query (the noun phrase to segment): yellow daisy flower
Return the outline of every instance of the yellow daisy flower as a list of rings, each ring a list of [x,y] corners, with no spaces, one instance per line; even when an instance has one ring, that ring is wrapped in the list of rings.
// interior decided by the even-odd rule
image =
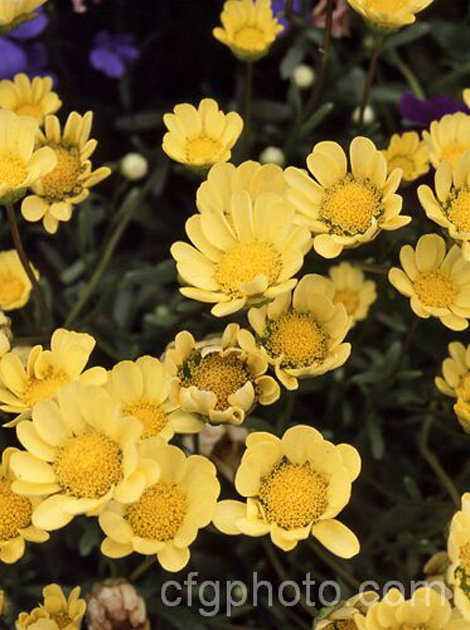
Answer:
[[[32,285],[26,273],[16,250],[0,251],[0,308],[6,311],[22,308],[29,300],[32,289]],[[39,279],[39,273],[33,266],[33,271],[37,279]]]
[[[448,553],[451,564],[448,569],[447,576],[448,583],[453,589],[455,605],[466,620],[470,622],[470,506],[470,493],[465,493],[462,497],[461,511],[456,512],[451,522],[448,540]]]
[[[36,77],[32,80],[25,74],[21,73],[16,75],[13,81],[7,80],[0,81],[0,108],[6,109],[12,111],[18,115],[25,116],[30,116],[34,118],[41,124],[43,123],[45,116],[55,113],[61,106],[61,102],[57,94],[52,91],[53,83],[51,77]]]
[[[304,257],[310,246],[310,234],[306,226],[294,226],[294,210],[283,198],[274,193],[263,193],[253,202],[246,189],[233,194],[229,215],[209,212],[193,215],[186,223],[186,231],[195,248],[183,242],[174,243],[170,251],[177,262],[178,271],[183,281],[191,285],[180,289],[182,294],[190,298],[215,304],[210,312],[217,317],[229,315],[249,305],[259,304],[291,290],[298,282],[291,277],[302,267]]]
[[[74,111],[69,115],[63,132],[56,116],[46,116],[44,132],[39,132],[38,145],[52,151],[56,157],[56,167],[49,173],[35,182],[31,187],[34,194],[26,197],[22,202],[21,211],[25,219],[33,222],[42,220],[44,227],[48,233],[56,233],[60,221],[69,221],[75,205],[79,204],[89,196],[90,189],[110,175],[111,171],[108,167],[101,167],[93,171],[90,158],[97,146],[97,141],[90,138],[93,114],[88,111],[83,117]]]
[[[72,381],[80,379],[89,384],[102,385],[107,381],[107,374],[105,368],[95,367],[84,370],[96,342],[90,334],[57,329],[52,335],[49,349],[44,350],[41,345],[34,346],[29,353],[26,366],[15,352],[11,351],[0,359],[0,409],[5,412],[22,414],[19,419],[6,426],[11,426],[24,416],[28,416],[36,403],[54,397],[61,388]]]
[[[459,421],[466,432],[470,434],[470,379],[467,378],[464,382],[458,393],[457,401],[454,406],[454,410],[457,416]]]
[[[62,588],[56,584],[47,585],[43,590],[44,602],[30,612],[31,613],[22,612],[16,621],[15,626],[16,630],[64,630],[79,630],[82,624],[82,620],[85,614],[87,605],[85,599],[80,599],[80,587],[75,587],[71,592],[68,598],[64,594]]]
[[[470,148],[461,157],[454,169],[449,162],[444,162],[439,165],[435,174],[435,193],[428,185],[421,185],[418,189],[418,196],[422,206],[429,218],[447,230],[451,238],[458,242],[462,247],[463,256],[470,261]]]
[[[415,314],[422,318],[437,317],[447,327],[453,330],[461,331],[467,328],[470,315],[470,263],[463,258],[460,248],[454,245],[447,252],[445,240],[436,234],[428,234],[420,238],[415,250],[408,244],[400,249],[400,261],[403,269],[395,268],[391,269],[388,276],[390,282],[399,292],[410,298],[410,305]]]
[[[32,497],[20,496],[12,490],[12,485],[16,479],[10,467],[10,461],[13,454],[20,451],[13,448],[7,448],[2,454],[0,465],[0,562],[11,564],[15,563],[25,554],[25,542],[44,543],[50,538],[48,533],[32,525],[32,514],[34,510],[41,502],[41,497]],[[0,617],[2,607],[0,604]]]
[[[351,345],[343,342],[350,327],[350,319],[343,304],[339,303],[334,304],[334,285],[330,280],[316,274],[308,274],[302,278],[294,291],[280,296],[271,303],[260,308],[250,309],[248,316],[250,324],[255,332],[263,354],[274,368],[277,377],[285,387],[291,390],[299,388],[298,380],[323,374],[344,364],[351,352]],[[247,339],[244,347],[249,347]]]
[[[429,131],[423,131],[423,139],[428,146],[430,161],[436,169],[442,162],[446,161],[450,163],[452,167],[455,167],[466,150],[470,149],[470,116],[462,112],[458,112],[454,114],[447,114],[440,119],[432,122]]]
[[[401,183],[402,169],[396,169],[387,177],[387,163],[384,156],[375,146],[372,141],[364,137],[355,137],[350,146],[351,172],[348,172],[347,158],[342,148],[335,142],[326,141],[316,144],[307,159],[307,166],[314,179],[305,171],[292,167],[287,168],[285,176],[291,188],[287,195],[297,209],[296,221],[309,227],[313,235],[313,246],[316,252],[326,258],[335,258],[346,248],[355,247],[375,239],[381,230],[396,230],[409,223],[411,218],[400,214],[402,207],[402,197],[395,193]]]
[[[226,0],[221,16],[222,27],[218,27],[213,30],[213,34],[216,39],[230,48],[233,54],[241,60],[252,61],[259,59],[267,53],[278,35],[284,28],[274,16],[271,5],[271,0]]]
[[[387,149],[382,152],[387,162],[388,172],[391,173],[396,168],[401,168],[403,172],[403,181],[414,181],[429,171],[429,151],[426,143],[422,141],[417,133],[412,131],[403,133],[402,135],[394,134],[391,138]]]
[[[53,151],[46,146],[35,150],[35,142],[39,127],[37,121],[30,117],[19,116],[10,111],[0,109],[0,204],[13,203],[22,197],[27,187],[34,185],[39,178],[52,171],[56,164],[56,158]]]
[[[14,29],[22,23],[35,17],[34,12],[37,8],[44,4],[48,0],[0,0],[0,35]]]
[[[353,326],[358,321],[364,320],[367,316],[371,305],[375,302],[377,298],[376,283],[371,280],[366,280],[363,271],[347,262],[343,262],[329,269],[329,275],[334,285],[335,292],[333,298],[333,303],[342,303],[345,307],[348,314],[351,318]]]
[[[176,572],[184,568],[190,560],[189,547],[197,537],[198,530],[208,525],[212,519],[220,491],[220,485],[217,480],[215,467],[207,458],[197,455],[186,457],[182,450],[174,446],[167,445],[157,438],[142,443],[140,450],[142,456],[155,463],[159,473],[152,478],[148,477],[143,494],[138,500],[126,506],[115,501],[108,505],[99,517],[99,523],[107,538],[103,541],[101,549],[103,554],[112,558],[120,558],[135,552],[146,555],[155,555],[163,568],[169,571]]]
[[[142,425],[142,440],[157,436],[167,441],[171,440],[175,433],[195,433],[202,430],[205,424],[194,415],[184,412],[169,401],[169,379],[166,373],[164,365],[157,359],[150,356],[144,356],[135,361],[123,361],[114,366],[109,375],[109,381],[106,388],[112,398],[121,404],[122,415],[126,417],[131,416],[137,419]]]
[[[218,162],[227,162],[231,157],[231,150],[237,141],[243,129],[243,120],[237,112],[223,113],[215,100],[206,98],[200,102],[197,109],[192,105],[186,103],[176,105],[172,113],[165,114],[163,120],[168,132],[164,135],[162,147],[165,153],[171,158],[196,171],[206,170]]]
[[[13,484],[14,491],[22,495],[48,495],[34,511],[32,518],[33,524],[48,531],[59,529],[70,523],[75,516],[81,514],[96,516],[109,501],[114,498],[124,503],[135,502],[142,494],[146,481],[146,476],[154,474],[155,465],[138,457],[137,446],[141,437],[142,425],[136,418],[122,416],[119,404],[111,399],[104,389],[77,381],[58,391],[57,400],[45,400],[35,405],[32,412],[32,420],[21,421],[17,426],[17,436],[26,451],[14,453],[11,458],[11,468],[18,478]]]
[[[470,109],[470,88],[466,88],[463,92],[463,99],[466,106]]]
[[[193,336],[186,330],[178,334],[173,345],[169,347],[166,353],[166,368],[170,378],[170,399],[184,411],[198,414],[207,421],[213,424],[229,423],[234,424],[241,424],[256,404],[269,405],[275,402],[280,396],[280,388],[276,381],[266,374],[268,362],[257,349],[253,336],[233,322],[226,327],[221,337],[215,337],[196,343]]]
[[[314,626],[314,630],[357,630],[358,627],[355,620],[360,615],[364,615],[372,604],[376,603],[378,599],[378,593],[371,591],[365,591],[353,596],[332,609],[328,609],[320,614],[321,618]]]
[[[349,5],[360,14],[375,30],[382,31],[391,31],[416,22],[416,14],[430,5],[433,0],[348,0]]]
[[[305,425],[298,425],[286,431],[281,439],[269,433],[257,432],[250,434],[246,441],[247,447],[235,479],[235,488],[247,501],[224,500],[218,503],[214,517],[214,524],[222,532],[229,535],[245,534],[251,536],[260,536],[269,534],[273,543],[285,551],[293,550],[300,540],[306,539],[311,535],[316,538],[331,552],[343,558],[351,558],[359,552],[360,546],[357,537],[344,525],[335,518],[349,502],[352,483],[359,475],[361,464],[360,456],[355,448],[346,444],[335,445],[325,440],[317,430]]]
[[[466,346],[459,342],[451,342],[448,347],[450,356],[443,361],[442,368],[442,376],[436,377],[435,384],[441,393],[457,399],[458,401],[454,408],[464,429],[470,433],[470,343]],[[463,415],[458,415],[460,410]]]

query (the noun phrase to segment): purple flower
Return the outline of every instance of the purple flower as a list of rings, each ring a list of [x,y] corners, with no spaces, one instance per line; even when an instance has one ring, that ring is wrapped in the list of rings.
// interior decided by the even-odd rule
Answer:
[[[23,41],[32,39],[41,35],[48,25],[48,18],[43,9],[40,8],[35,12],[39,15],[35,19],[25,22],[12,31],[8,33],[8,37],[15,40]]]
[[[135,44],[134,36],[127,34],[121,34],[113,36],[108,31],[100,31],[95,37],[94,42],[94,46],[90,53],[90,64],[97,70],[102,72],[107,76],[111,78],[121,78],[125,73],[128,65],[138,59],[140,53]]]
[[[439,95],[427,100],[421,100],[410,91],[406,91],[402,96],[400,103],[400,109],[402,116],[411,122],[428,128],[433,120],[438,120],[447,114],[452,114],[458,112],[470,113],[466,106],[457,102],[447,95]]]
[[[271,3],[273,14],[284,27],[288,27],[288,20],[282,15],[286,9],[286,0],[272,0],[272,3]],[[301,8],[301,0],[293,0],[292,9],[294,14],[299,12]]]

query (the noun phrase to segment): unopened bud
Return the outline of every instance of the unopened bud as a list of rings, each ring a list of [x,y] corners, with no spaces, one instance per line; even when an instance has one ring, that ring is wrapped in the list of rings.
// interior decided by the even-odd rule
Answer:
[[[281,166],[283,166],[285,162],[285,156],[283,152],[279,147],[270,146],[265,148],[262,152],[259,157],[261,163],[266,164],[275,164]]]
[[[87,622],[89,630],[151,630],[144,601],[133,585],[123,580],[99,584],[94,586],[89,597],[87,612]]]
[[[375,112],[371,106],[367,105],[364,110],[363,119],[363,124],[367,126],[371,124],[375,121]],[[359,124],[360,112],[360,107],[356,107],[352,114],[352,120],[354,124]]]
[[[146,158],[140,154],[136,153],[130,153],[122,158],[120,165],[120,171],[124,177],[130,180],[138,180],[144,177],[148,171],[148,162]]]
[[[306,89],[311,86],[314,82],[316,77],[315,72],[310,66],[303,64],[299,64],[294,70],[293,74],[293,78],[295,83],[299,89]]]

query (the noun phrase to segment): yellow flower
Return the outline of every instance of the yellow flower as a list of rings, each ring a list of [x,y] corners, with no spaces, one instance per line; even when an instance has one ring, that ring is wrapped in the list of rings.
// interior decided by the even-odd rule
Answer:
[[[53,151],[46,146],[35,150],[35,142],[39,127],[37,121],[30,117],[19,116],[10,111],[0,109],[0,204],[13,203],[23,195],[26,188],[35,184],[39,177],[43,176],[52,171],[56,164],[56,158]]]
[[[422,206],[429,218],[448,231],[450,237],[461,244],[464,258],[470,261],[470,148],[462,156],[454,169],[449,162],[444,162],[439,165],[435,174],[435,194],[429,186],[421,185],[418,189],[418,196]]]
[[[58,529],[70,523],[75,516],[81,514],[96,516],[105,505],[114,498],[124,503],[130,503],[137,500],[143,491],[147,475],[153,475],[155,465],[138,457],[137,446],[141,438],[142,426],[136,418],[122,416],[119,404],[111,399],[108,393],[102,388],[77,381],[58,391],[57,400],[45,400],[35,405],[32,412],[32,420],[24,420],[17,425],[17,436],[26,451],[14,453],[11,458],[11,468],[18,478],[13,484],[14,491],[22,495],[43,495],[48,497],[34,510],[32,517],[33,524],[47,531]]]
[[[450,163],[452,167],[455,167],[466,150],[470,148],[470,116],[462,112],[458,112],[454,114],[447,114],[440,119],[432,122],[429,131],[423,131],[423,139],[428,146],[430,161],[436,169],[442,162],[446,161]]]
[[[0,619],[5,615],[7,607],[7,602],[4,590],[0,590]]]
[[[447,327],[453,330],[460,331],[467,328],[470,315],[470,263],[464,259],[458,246],[454,245],[446,253],[446,244],[444,239],[434,233],[420,237],[415,250],[408,244],[400,249],[400,261],[403,269],[392,268],[389,273],[389,281],[399,292],[410,298],[410,305],[415,314],[422,318],[437,317]]]
[[[20,496],[12,490],[12,485],[16,479],[10,467],[10,461],[13,454],[20,451],[13,448],[8,448],[3,451],[0,466],[0,562],[11,564],[16,563],[25,553],[25,542],[44,543],[50,538],[48,533],[32,525],[32,512],[41,502],[41,498],[37,496],[33,497]],[[0,617],[3,610],[0,601]]]
[[[198,530],[208,525],[212,519],[220,491],[220,486],[217,480],[215,467],[207,458],[197,455],[187,456],[177,447],[168,445],[157,438],[142,443],[140,449],[141,455],[154,463],[158,471],[156,475],[147,478],[144,491],[140,499],[126,506],[114,501],[100,514],[99,523],[107,537],[103,542],[101,549],[104,555],[113,558],[120,558],[135,552],[146,555],[156,555],[159,562],[165,570],[176,572],[184,568],[190,560],[189,547],[197,537]]]
[[[454,406],[454,410],[462,426],[467,433],[470,433],[470,379],[467,378],[458,393],[457,403]]]
[[[395,230],[409,223],[411,218],[400,214],[402,207],[402,198],[395,193],[401,183],[402,169],[396,169],[387,177],[387,163],[383,155],[370,140],[364,137],[355,137],[350,146],[351,172],[348,172],[347,158],[343,150],[337,143],[328,141],[317,143],[307,159],[307,165],[317,182],[304,171],[290,166],[286,171],[286,179],[291,188],[287,196],[297,208],[296,221],[309,227],[313,235],[313,246],[316,252],[326,258],[335,258],[346,248],[355,247],[375,239],[381,230]]]
[[[201,431],[205,424],[195,416],[183,411],[169,401],[169,380],[164,366],[158,359],[148,356],[144,356],[135,361],[123,361],[114,366],[109,375],[107,390],[113,399],[121,403],[123,417],[131,416],[137,419],[142,425],[142,439],[147,439],[158,435],[167,442],[172,439],[175,433],[193,433]]]
[[[395,134],[391,137],[390,142],[386,150],[382,151],[387,161],[388,171],[390,174],[396,168],[401,168],[403,172],[403,181],[414,181],[429,171],[429,151],[426,143],[422,141],[417,133],[413,132],[406,132],[401,135]]]
[[[302,267],[304,257],[310,246],[310,232],[305,226],[298,227],[294,225],[294,210],[281,196],[274,193],[263,193],[253,202],[248,191],[242,190],[233,194],[228,217],[223,214],[223,209],[219,212],[204,212],[192,216],[186,223],[186,231],[195,248],[183,242],[174,243],[170,251],[177,262],[178,271],[183,281],[192,286],[182,288],[181,293],[187,297],[205,302],[215,303],[211,311],[217,317],[229,315],[245,307],[270,300],[292,289],[298,282],[291,277]]]
[[[218,162],[227,162],[231,156],[231,150],[237,141],[243,129],[243,121],[239,114],[235,112],[225,114],[220,110],[216,101],[206,98],[201,101],[197,109],[192,105],[186,103],[176,105],[172,113],[165,114],[163,119],[168,131],[164,136],[162,148],[169,157],[196,171],[206,170]]]
[[[32,408],[36,403],[54,397],[63,386],[79,378],[90,384],[100,385],[105,383],[107,379],[107,372],[102,368],[96,367],[84,370],[96,342],[93,337],[85,333],[79,333],[58,328],[51,337],[50,350],[44,350],[41,345],[34,346],[29,353],[26,367],[14,351],[7,353],[0,361],[0,409],[5,412],[22,414],[19,419],[30,414]],[[17,420],[6,426],[13,426]]]
[[[34,11],[46,2],[46,0],[0,0],[0,35],[19,26],[21,23],[29,20],[35,17]]]
[[[465,493],[462,497],[462,503],[461,510],[456,512],[451,522],[448,540],[448,553],[451,564],[448,570],[447,577],[449,585],[453,588],[455,605],[466,620],[470,622],[470,493]]]
[[[348,0],[351,7],[359,13],[375,30],[384,31],[395,30],[415,22],[417,13],[429,6],[433,0]]]
[[[365,619],[360,617],[357,621],[360,630],[467,630],[466,625],[454,624],[451,605],[443,595],[429,587],[423,587],[416,590],[410,600],[406,600],[401,592],[395,588],[390,589],[381,601],[369,607]]]
[[[110,175],[111,171],[108,167],[101,167],[93,171],[90,158],[97,146],[97,141],[89,138],[92,124],[93,112],[87,112],[83,117],[74,111],[68,117],[63,133],[57,116],[47,116],[45,122],[45,130],[39,132],[38,145],[45,148],[56,156],[56,168],[30,186],[34,194],[26,197],[22,203],[21,211],[25,219],[33,222],[42,220],[44,227],[49,234],[57,232],[59,221],[70,221],[74,207],[89,196],[89,189]]]
[[[193,336],[186,330],[176,336],[174,344],[166,351],[166,366],[170,379],[170,398],[174,404],[180,406],[185,412],[198,414],[210,423],[216,424],[227,423],[240,425],[256,404],[269,405],[275,402],[280,396],[280,388],[274,379],[266,374],[268,363],[256,347],[253,336],[246,330],[241,329],[237,324],[228,324],[221,337],[215,337],[196,343]]]
[[[0,308],[8,311],[21,308],[29,301],[32,288],[31,283],[23,267],[16,250],[0,251]],[[36,278],[39,279],[39,274],[37,270],[33,268]]]
[[[226,0],[221,16],[222,27],[218,27],[213,30],[214,37],[222,43],[230,48],[234,55],[242,60],[251,61],[257,60],[266,54],[278,35],[284,28],[273,15],[271,0]]]
[[[293,293],[288,293],[278,297],[271,303],[260,308],[250,309],[248,316],[251,326],[255,332],[263,354],[275,370],[276,376],[287,389],[297,389],[299,385],[298,380],[323,374],[344,364],[351,352],[351,345],[343,341],[350,327],[350,319],[343,304],[334,304],[334,285],[330,280],[316,274],[309,274],[302,278]]]
[[[459,342],[451,342],[448,347],[450,357],[445,359],[442,365],[442,377],[436,377],[435,383],[440,392],[448,396],[456,398],[464,385],[468,380],[470,383],[470,343],[467,347]]]
[[[470,109],[470,88],[466,88],[463,92],[463,99],[466,106]]]
[[[42,124],[46,115],[55,113],[61,107],[61,102],[57,94],[52,91],[53,83],[51,77],[36,77],[31,81],[26,74],[21,73],[16,75],[13,81],[7,80],[0,81],[0,107],[12,111],[18,115],[32,117]]]
[[[363,320],[367,317],[370,307],[375,301],[377,297],[376,284],[373,280],[366,280],[363,271],[347,262],[343,262],[338,265],[330,268],[329,273],[331,279],[334,285],[335,292],[333,298],[333,303],[342,303],[345,307],[348,314],[351,318],[353,326],[358,321]]]
[[[323,439],[322,434],[310,426],[298,425],[286,431],[281,439],[269,433],[254,432],[247,437],[247,447],[235,479],[235,486],[240,495],[247,498],[246,503],[232,500],[221,501],[217,507],[214,518],[214,525],[222,532],[229,535],[245,534],[251,536],[260,536],[269,534],[273,543],[285,551],[293,550],[300,540],[306,539],[311,535],[316,538],[331,552],[343,558],[350,558],[358,553],[360,548],[358,539],[349,529],[335,518],[349,502],[352,483],[359,475],[361,464],[360,456],[355,448],[346,444],[335,445]]]
[[[79,630],[82,624],[82,620],[86,611],[86,603],[85,599],[80,599],[80,587],[75,587],[71,592],[68,598],[64,595],[62,588],[56,584],[47,585],[43,590],[44,602],[34,609],[29,613],[22,612],[19,616],[15,625],[16,630]]]
[[[355,621],[359,615],[364,615],[369,607],[378,600],[378,594],[372,591],[365,591],[353,596],[332,609],[326,611],[322,611],[321,620],[314,625],[314,630],[357,630],[357,625]]]

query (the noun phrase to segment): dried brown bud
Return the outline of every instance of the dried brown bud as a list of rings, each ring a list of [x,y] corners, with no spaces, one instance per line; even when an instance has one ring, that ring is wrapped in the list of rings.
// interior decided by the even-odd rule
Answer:
[[[87,612],[87,622],[89,630],[150,630],[150,625],[148,620],[145,602],[133,585],[123,580],[109,581],[94,586],[89,597]]]

